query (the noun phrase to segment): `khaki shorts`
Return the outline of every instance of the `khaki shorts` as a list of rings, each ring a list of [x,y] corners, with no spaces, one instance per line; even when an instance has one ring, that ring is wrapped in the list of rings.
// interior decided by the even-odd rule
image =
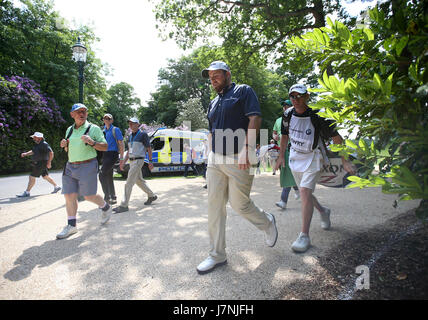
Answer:
[[[299,188],[307,188],[312,190],[313,192],[315,189],[316,183],[317,183],[321,175],[321,171],[319,170],[319,166],[316,162],[316,160],[313,160],[311,164],[306,170],[305,172],[297,172],[292,170],[292,173],[295,180],[296,184]]]

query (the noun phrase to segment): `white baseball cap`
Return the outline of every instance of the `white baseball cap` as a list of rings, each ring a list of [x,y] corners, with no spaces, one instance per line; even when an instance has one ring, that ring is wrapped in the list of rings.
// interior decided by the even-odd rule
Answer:
[[[139,123],[139,120],[135,117],[133,117],[129,119],[128,122]]]
[[[306,94],[307,92],[307,87],[305,85],[301,84],[294,84],[289,90],[289,94],[293,92],[297,92],[301,94]]]
[[[36,137],[41,138],[45,137],[43,135],[43,133],[39,132],[35,132],[34,134],[30,136],[31,138]]]
[[[207,78],[209,78],[208,71],[215,70],[223,70],[231,72],[229,67],[225,62],[221,61],[215,61],[211,63],[210,66],[202,71],[202,77]]]

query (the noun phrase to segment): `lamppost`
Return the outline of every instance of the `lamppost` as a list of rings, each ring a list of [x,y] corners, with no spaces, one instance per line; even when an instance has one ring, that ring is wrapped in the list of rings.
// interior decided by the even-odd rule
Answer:
[[[76,43],[72,48],[73,52],[73,60],[78,63],[79,73],[79,103],[83,103],[83,92],[84,74],[83,76],[84,65],[86,61],[87,51],[86,47],[80,42],[80,37],[78,37],[78,39]]]

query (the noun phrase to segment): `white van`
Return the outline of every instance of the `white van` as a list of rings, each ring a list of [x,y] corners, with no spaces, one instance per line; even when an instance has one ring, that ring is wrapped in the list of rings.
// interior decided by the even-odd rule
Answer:
[[[151,142],[152,150],[152,157],[154,168],[151,172],[178,171],[184,171],[185,166],[184,165],[187,159],[187,154],[184,150],[184,145],[187,144],[193,149],[193,162],[198,165],[203,163],[203,145],[207,138],[207,132],[187,131],[172,129],[160,129],[156,131],[148,133]]]

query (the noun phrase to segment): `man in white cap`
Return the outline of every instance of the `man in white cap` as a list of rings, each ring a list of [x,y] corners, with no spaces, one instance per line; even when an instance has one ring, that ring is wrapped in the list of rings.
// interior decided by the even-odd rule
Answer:
[[[209,123],[209,151],[207,169],[208,203],[208,230],[210,241],[210,249],[209,256],[197,266],[197,273],[202,274],[209,273],[217,267],[227,263],[226,252],[226,205],[228,201],[235,211],[264,233],[266,246],[273,247],[276,243],[278,234],[274,216],[257,207],[250,198],[250,194],[254,176],[250,171],[252,165],[257,163],[255,155],[256,137],[259,131],[261,123],[261,111],[257,96],[252,88],[246,84],[238,85],[231,82],[231,72],[227,64],[222,61],[213,61],[208,68],[202,71],[202,76],[209,79],[218,96],[210,103],[207,116]],[[250,164],[250,156],[254,156],[253,160]]]
[[[32,164],[31,162],[32,170],[29,179],[28,185],[26,190],[21,194],[17,195],[17,197],[29,197],[31,190],[35,184],[36,178],[40,177],[40,176],[54,186],[52,193],[56,193],[61,189],[49,175],[48,171],[51,167],[51,163],[54,156],[54,153],[52,149],[49,145],[44,139],[44,134],[40,132],[36,132],[30,136],[33,140],[35,144],[31,150],[27,152],[21,153],[21,157],[32,156]]]
[[[139,129],[140,125],[139,120],[133,117],[128,120],[129,127],[132,132],[128,142],[128,151],[124,159],[120,160],[120,169],[123,170],[126,162],[130,159],[130,167],[128,173],[126,184],[125,183],[124,197],[120,205],[112,210],[115,213],[125,212],[129,210],[128,206],[133,187],[136,183],[148,196],[148,200],[143,204],[149,205],[158,198],[149,187],[146,181],[143,179],[142,170],[147,151],[149,158],[149,169],[153,170],[152,157],[152,151],[149,138],[146,132]]]
[[[321,117],[308,106],[309,94],[305,85],[301,84],[295,84],[289,90],[289,96],[294,108],[287,109],[284,113],[281,128],[281,147],[280,157],[277,162],[277,168],[285,165],[284,154],[290,140],[291,145],[289,156],[289,166],[300,192],[301,200],[302,224],[302,229],[298,237],[291,247],[294,252],[305,252],[311,245],[309,234],[310,225],[313,214],[314,206],[320,212],[321,226],[325,231],[331,227],[330,216],[330,209],[321,205],[313,194],[317,182],[320,176],[322,167],[326,157],[322,139],[327,140],[332,139],[335,144],[342,144],[343,140],[337,131],[332,121]],[[349,173],[354,174],[355,170],[351,163],[342,157],[343,167]]]

